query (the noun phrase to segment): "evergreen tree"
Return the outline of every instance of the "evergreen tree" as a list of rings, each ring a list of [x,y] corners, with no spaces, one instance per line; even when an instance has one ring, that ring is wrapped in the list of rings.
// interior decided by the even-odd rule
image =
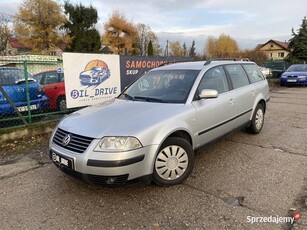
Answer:
[[[81,4],[75,6],[68,2],[65,2],[64,9],[65,9],[65,13],[69,18],[67,23],[65,23],[64,27],[67,31],[72,40],[71,44],[67,51],[76,52],[99,52],[101,47],[101,43],[100,36],[98,30],[94,28],[94,27],[98,20],[98,16],[97,11],[93,6],[86,7]]]
[[[154,51],[152,41],[150,40],[148,44],[148,56],[153,56],[154,55]]]
[[[195,57],[196,54],[195,49],[195,40],[193,40],[192,45],[189,52],[189,56],[191,57]]]
[[[307,60],[307,21],[306,17],[304,17],[301,27],[296,34],[292,28],[292,33],[293,37],[289,40],[289,48],[292,50],[285,60],[287,60],[291,62],[302,62]]]

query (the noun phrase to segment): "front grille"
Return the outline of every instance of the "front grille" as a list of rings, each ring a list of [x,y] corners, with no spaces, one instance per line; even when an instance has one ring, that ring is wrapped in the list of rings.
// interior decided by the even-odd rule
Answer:
[[[79,153],[83,153],[88,147],[94,138],[87,137],[71,133],[70,133],[59,128],[58,128],[53,138],[53,142],[61,147],[74,152]],[[67,137],[68,134],[70,136],[70,140],[68,144],[67,145],[63,144],[63,141],[65,137]]]

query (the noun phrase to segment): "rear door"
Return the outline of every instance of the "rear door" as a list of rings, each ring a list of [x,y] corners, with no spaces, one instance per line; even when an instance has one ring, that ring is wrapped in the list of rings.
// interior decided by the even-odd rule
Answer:
[[[250,84],[250,81],[248,77],[241,64],[230,64],[225,66],[226,71],[229,76],[233,88],[233,92],[235,108],[236,119],[234,120],[234,124],[236,128],[241,126],[249,122],[251,115],[254,103],[256,93],[253,84]]]

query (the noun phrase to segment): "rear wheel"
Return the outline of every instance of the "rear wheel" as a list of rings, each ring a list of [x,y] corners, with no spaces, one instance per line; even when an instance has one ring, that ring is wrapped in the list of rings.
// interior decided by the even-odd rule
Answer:
[[[254,134],[258,134],[262,130],[264,122],[264,107],[263,105],[259,103],[256,108],[253,115],[252,120],[250,124],[247,129],[248,129],[248,131]]]
[[[153,175],[153,181],[157,184],[161,186],[166,186],[179,184],[183,182],[190,174],[194,166],[195,159],[195,155],[193,150],[189,142],[183,138],[175,137],[167,138],[160,148],[155,160]]]

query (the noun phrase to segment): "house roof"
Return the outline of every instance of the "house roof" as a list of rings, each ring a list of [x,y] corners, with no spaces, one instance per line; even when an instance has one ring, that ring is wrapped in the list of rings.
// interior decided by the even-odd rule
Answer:
[[[18,39],[11,37],[9,37],[8,40],[9,45],[13,48],[19,49],[26,48],[30,48],[28,47],[27,47],[21,43]]]
[[[272,40],[270,40],[267,42],[263,44],[258,44],[256,47],[256,49],[260,49],[261,48],[269,43],[274,43],[279,46],[282,47],[282,48],[287,50],[290,51],[289,47],[289,43],[288,42],[284,42],[275,40],[270,39]]]

